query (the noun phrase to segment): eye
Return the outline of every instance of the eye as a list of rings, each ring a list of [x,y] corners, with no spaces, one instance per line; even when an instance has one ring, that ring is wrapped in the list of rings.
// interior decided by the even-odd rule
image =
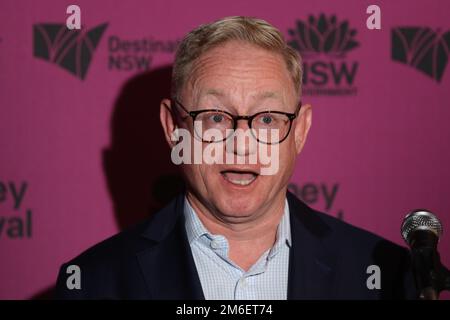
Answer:
[[[273,123],[274,121],[273,117],[269,114],[263,114],[265,115],[261,115],[260,122],[261,120],[262,124],[269,125]]]
[[[224,120],[224,116],[220,114],[215,114],[211,116],[211,120],[216,123],[219,123],[223,121]]]
[[[262,120],[265,124],[270,124],[272,122],[272,118],[269,116],[264,116]]]

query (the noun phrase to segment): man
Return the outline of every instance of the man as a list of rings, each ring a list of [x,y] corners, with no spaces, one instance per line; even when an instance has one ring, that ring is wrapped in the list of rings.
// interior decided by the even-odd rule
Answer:
[[[310,208],[286,190],[294,168],[296,157],[304,146],[311,124],[312,113],[310,105],[300,103],[302,71],[300,57],[284,40],[280,32],[265,21],[244,17],[229,17],[197,28],[187,35],[178,48],[173,71],[172,97],[161,102],[160,117],[167,141],[173,150],[183,141],[190,147],[200,143],[201,151],[214,147],[236,161],[203,161],[191,163],[190,150],[183,150],[182,169],[187,189],[148,221],[132,230],[121,233],[91,248],[61,268],[57,286],[57,298],[156,299],[376,299],[415,298],[416,294],[409,268],[409,253],[401,247]],[[277,169],[263,175],[265,167],[260,158],[255,162],[246,161],[265,145]],[[75,264],[81,268],[81,289],[68,290],[66,268]],[[379,267],[379,274],[372,280],[366,271],[374,266]],[[194,139],[180,138],[181,132],[188,132]],[[249,132],[248,139],[238,139]]]

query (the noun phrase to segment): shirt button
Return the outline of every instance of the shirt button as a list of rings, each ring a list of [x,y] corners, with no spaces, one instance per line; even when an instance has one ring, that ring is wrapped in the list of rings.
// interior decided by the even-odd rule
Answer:
[[[218,249],[220,247],[220,243],[214,240],[210,242],[212,243],[210,244],[213,249]]]

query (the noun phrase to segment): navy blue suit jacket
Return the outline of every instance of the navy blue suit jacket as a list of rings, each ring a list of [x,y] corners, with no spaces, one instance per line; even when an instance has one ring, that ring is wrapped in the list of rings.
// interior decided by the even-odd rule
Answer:
[[[183,209],[184,195],[180,194],[166,207],[151,217],[148,221],[132,229],[120,233],[94,246],[61,267],[57,282],[56,298],[61,299],[205,299],[185,231]],[[288,299],[414,299],[418,297],[410,268],[410,256],[406,249],[370,233],[312,209],[288,192],[287,196],[291,217],[292,244],[289,264],[288,287]],[[66,285],[67,278],[66,267],[75,264],[81,268],[81,289],[69,290]],[[378,265],[381,271],[381,289],[368,290],[367,283],[368,276],[367,267],[371,265]]]

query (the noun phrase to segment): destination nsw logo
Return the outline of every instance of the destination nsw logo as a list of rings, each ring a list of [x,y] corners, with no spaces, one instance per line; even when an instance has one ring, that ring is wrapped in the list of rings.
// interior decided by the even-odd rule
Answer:
[[[107,22],[89,30],[84,29],[78,30],[77,29],[69,30],[65,24],[54,24],[46,23],[44,24],[37,24],[33,26],[34,52],[34,56],[45,60],[62,67],[81,79],[85,79],[87,72],[95,51],[107,26]]]
[[[348,53],[360,45],[355,38],[357,33],[356,29],[350,28],[348,21],[338,21],[335,15],[328,17],[321,13],[318,18],[310,15],[307,21],[297,20],[295,28],[287,30],[291,38],[288,42],[290,46],[299,51],[302,56],[304,69],[303,80],[303,93],[307,95],[324,95],[339,96],[354,95],[358,92],[355,84],[355,80],[359,64],[357,61],[350,61],[346,58]]]
[[[155,60],[161,59],[163,55],[170,55],[174,54],[180,41],[179,39],[172,40],[170,39],[156,39],[150,36],[146,37],[132,38],[132,39],[120,37],[119,35],[110,35],[107,40],[109,53],[108,62],[108,69],[111,71],[142,72],[150,70]]]
[[[391,53],[392,59],[410,66],[424,73],[438,82],[440,82],[443,76],[448,60],[450,49],[450,30],[442,34],[439,30],[434,32],[431,28],[425,27],[398,27],[391,30]]]

